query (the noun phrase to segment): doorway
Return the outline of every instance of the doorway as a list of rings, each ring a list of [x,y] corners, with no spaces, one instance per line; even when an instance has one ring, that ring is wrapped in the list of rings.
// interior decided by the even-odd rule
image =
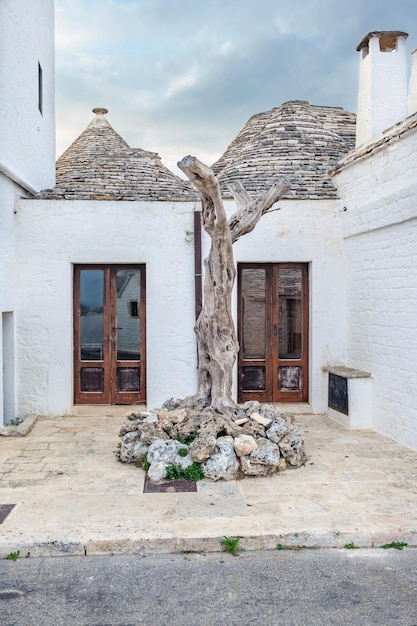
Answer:
[[[74,404],[130,404],[146,402],[146,278],[144,265],[76,265],[74,269]]]
[[[297,263],[283,263],[281,264],[238,264],[238,335],[240,348],[238,362],[238,402],[257,400],[261,402],[308,402],[308,368],[309,322],[308,265]]]

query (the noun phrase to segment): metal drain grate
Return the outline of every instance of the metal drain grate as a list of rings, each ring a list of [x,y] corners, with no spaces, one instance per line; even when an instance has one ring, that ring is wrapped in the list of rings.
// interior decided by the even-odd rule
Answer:
[[[0,504],[0,524],[4,522],[4,521],[8,515],[13,509],[15,506],[15,504]]]
[[[143,493],[168,493],[191,492],[197,492],[197,486],[195,482],[184,480],[171,480],[159,483],[153,483],[146,474],[144,484]]]

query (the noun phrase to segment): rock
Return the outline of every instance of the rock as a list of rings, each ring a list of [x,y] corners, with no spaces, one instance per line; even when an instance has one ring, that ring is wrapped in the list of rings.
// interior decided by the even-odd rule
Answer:
[[[154,482],[162,481],[166,476],[166,464],[162,462],[155,462],[150,465],[147,473],[149,478]]]
[[[182,399],[177,399],[179,398],[172,397],[164,402],[162,406],[163,409],[167,409],[170,410],[178,408],[182,401]]]
[[[263,426],[267,426],[271,424],[272,420],[271,418],[267,418],[265,417],[259,413],[253,412],[250,416],[251,419],[255,421],[259,424]]]
[[[250,420],[247,418],[239,418],[241,419],[237,419],[233,422],[238,426],[242,426],[248,422]]]
[[[142,465],[143,461],[144,461],[148,451],[148,446],[139,441],[138,441],[132,445],[121,445],[120,452],[120,461],[127,463],[135,463],[138,465]]]
[[[192,461],[190,457],[188,447],[174,440],[170,440],[156,439],[149,447],[147,457],[150,464],[161,462],[166,465],[178,465],[185,468],[192,464]],[[177,452],[181,449],[186,450],[188,454],[185,456],[180,456]]]
[[[251,476],[266,476],[271,474],[277,471],[275,467],[253,462],[250,456],[241,456],[240,460],[242,472],[246,475]]]
[[[139,440],[139,434],[136,430],[135,432],[127,432],[122,436],[122,440],[120,444],[120,460],[124,463],[134,463],[133,454],[133,450],[135,446]]]
[[[266,437],[271,441],[276,444],[286,435],[290,432],[290,426],[285,420],[281,418],[275,418],[266,431]]]
[[[220,480],[218,479],[230,480],[237,478],[239,471],[239,464],[234,453],[233,442],[233,437],[229,436],[224,436],[217,439],[216,444],[219,450],[206,461],[202,465],[205,477],[215,481]]]
[[[159,420],[158,414],[155,412],[151,411],[148,416],[145,419],[144,418],[142,423],[157,423]]]
[[[258,412],[265,418],[271,420],[271,421],[275,419],[279,414],[277,409],[274,405],[270,404],[262,404],[260,407]]]
[[[190,456],[193,462],[201,463],[207,460],[212,454],[216,452],[217,448],[216,439],[214,435],[206,434],[197,437],[191,444],[189,448]]]
[[[234,439],[234,449],[237,456],[240,457],[246,455],[248,455],[257,448],[257,444],[255,439],[253,436],[249,435],[242,434]]]
[[[135,417],[137,418],[126,418],[124,422],[122,424],[119,432],[119,436],[122,437],[127,433],[130,432],[134,432],[138,430],[139,426],[142,422],[139,418]]]
[[[259,412],[261,405],[258,401],[247,401],[242,405],[242,409],[249,417],[252,413],[256,412]]]
[[[257,447],[250,455],[250,460],[255,463],[258,463],[274,467],[276,468],[280,462],[281,454],[280,449],[278,445],[273,443],[269,440],[265,438],[262,438],[257,440]]]
[[[169,440],[169,436],[160,428],[158,428],[155,424],[151,423],[142,423],[140,426],[140,436],[141,442],[145,444],[150,445],[156,440],[161,439],[165,440]]]
[[[293,467],[299,467],[305,463],[307,459],[307,456],[304,449],[304,441],[302,435],[294,429],[279,442],[279,447],[286,462],[288,464]]]

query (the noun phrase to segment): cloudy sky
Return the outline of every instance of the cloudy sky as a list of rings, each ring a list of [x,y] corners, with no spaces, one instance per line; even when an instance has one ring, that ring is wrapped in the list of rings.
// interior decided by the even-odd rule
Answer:
[[[372,30],[401,30],[409,33],[408,46],[410,51],[417,46],[417,0],[56,0],[56,85],[57,157],[61,154],[85,128],[93,116],[92,107],[109,108],[108,118],[113,127],[131,146],[159,152],[165,165],[180,175],[175,163],[186,154],[194,154],[209,164],[217,160],[251,115],[275,107],[288,100],[303,99],[313,104],[339,106],[356,112],[358,54],[355,50],[362,37]]]

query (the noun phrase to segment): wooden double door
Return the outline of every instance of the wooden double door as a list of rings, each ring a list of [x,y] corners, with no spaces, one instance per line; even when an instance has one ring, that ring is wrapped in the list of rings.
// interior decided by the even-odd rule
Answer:
[[[238,334],[240,347],[238,363],[238,374],[239,384],[238,397],[239,403],[254,399],[263,402],[308,402],[309,291],[308,286],[308,264],[286,263],[284,264],[238,264]]]
[[[74,269],[74,404],[131,404],[146,401],[146,281],[144,265],[76,265]]]

